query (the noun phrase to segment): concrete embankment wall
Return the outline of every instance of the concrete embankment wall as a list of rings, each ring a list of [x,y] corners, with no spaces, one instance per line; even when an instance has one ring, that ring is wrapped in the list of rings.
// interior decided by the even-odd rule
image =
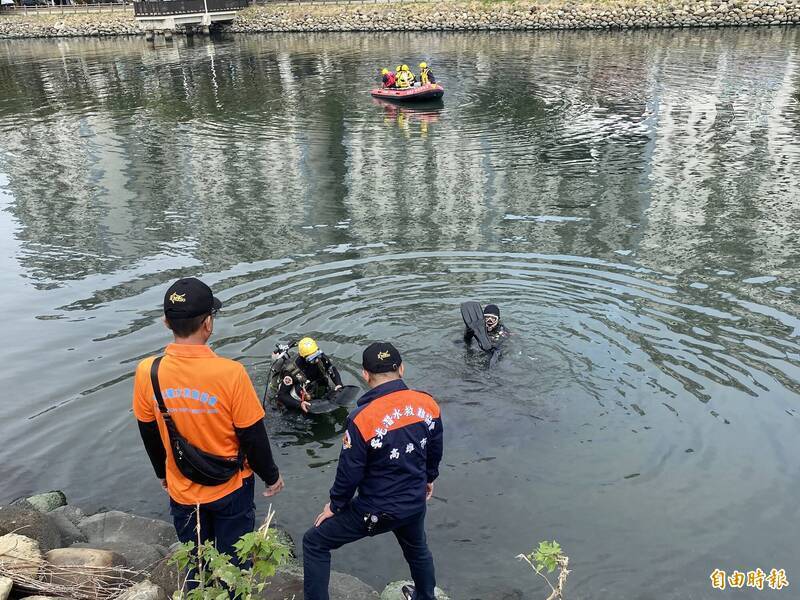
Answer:
[[[570,4],[551,2],[503,2],[481,3],[441,2],[362,4],[306,4],[257,6],[241,11],[227,30],[239,33],[272,32],[368,31],[447,31],[589,29],[633,29],[679,27],[711,27],[767,25],[788,25],[800,22],[800,0],[719,0],[656,2],[634,1],[585,3]],[[131,13],[97,14],[0,16],[0,38],[19,38],[133,35],[142,34]]]

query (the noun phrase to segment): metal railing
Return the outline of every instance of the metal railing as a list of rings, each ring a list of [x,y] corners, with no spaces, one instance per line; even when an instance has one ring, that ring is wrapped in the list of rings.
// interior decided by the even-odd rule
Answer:
[[[37,5],[33,6],[17,5],[5,5],[0,12],[0,16],[7,15],[65,14],[130,11],[133,7],[132,2],[129,0],[127,2],[107,3],[94,3],[63,5]]]
[[[250,0],[142,0],[133,3],[135,16],[154,16],[187,14],[209,12],[218,12],[238,10],[248,6]]]
[[[252,0],[252,4],[260,6],[284,6],[307,5],[360,5],[383,4],[410,3],[418,3],[422,2],[427,3],[440,2],[440,0]]]

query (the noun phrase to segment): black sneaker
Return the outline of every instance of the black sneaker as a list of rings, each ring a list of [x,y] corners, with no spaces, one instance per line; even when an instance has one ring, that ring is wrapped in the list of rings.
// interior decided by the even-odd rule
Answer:
[[[415,593],[415,587],[411,585],[403,585],[401,589],[403,596],[404,600],[413,600]]]

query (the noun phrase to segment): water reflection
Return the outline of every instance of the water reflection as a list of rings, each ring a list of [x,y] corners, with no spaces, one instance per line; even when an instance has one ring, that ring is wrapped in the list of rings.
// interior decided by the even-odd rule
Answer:
[[[448,429],[447,469],[430,512],[442,580],[459,597],[492,598],[521,589],[525,574],[508,560],[536,539],[556,537],[573,552],[575,597],[681,597],[706,594],[708,572],[719,566],[789,567],[795,543],[781,522],[794,514],[797,401],[800,397],[800,323],[797,304],[798,119],[797,30],[772,28],[740,31],[501,34],[272,35],[172,42],[154,49],[141,40],[0,41],[0,223],[8,340],[0,352],[12,391],[0,428],[0,460],[13,478],[6,495],[62,486],[78,502],[101,498],[111,506],[165,516],[157,486],[131,497],[129,480],[149,481],[150,475],[128,413],[132,365],[162,347],[167,335],[157,320],[163,287],[181,274],[202,274],[226,303],[214,340],[215,350],[243,361],[261,390],[274,342],[307,333],[324,342],[350,384],[357,381],[361,348],[374,338],[394,339],[407,355],[410,382],[440,398]],[[279,513],[296,535],[324,500],[335,466],[343,413],[310,420],[269,410],[268,422],[289,487]],[[413,57],[423,46],[447,91],[442,104],[409,109],[369,98],[375,67],[389,56]],[[462,344],[458,304],[467,299],[495,300],[515,335],[496,370]],[[339,565],[378,585],[405,574],[389,551],[368,544],[354,547]]]

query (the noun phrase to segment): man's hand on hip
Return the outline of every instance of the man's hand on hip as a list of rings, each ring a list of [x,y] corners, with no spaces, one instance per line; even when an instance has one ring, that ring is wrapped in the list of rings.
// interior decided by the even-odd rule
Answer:
[[[330,507],[330,502],[324,506],[323,510],[317,517],[315,521],[315,527],[319,527],[323,522],[329,518],[335,516]]]
[[[426,501],[430,500],[433,494],[434,488],[434,484],[435,483],[431,482],[426,484]]]
[[[273,485],[268,485],[262,493],[263,497],[269,497],[273,496],[277,494],[284,489],[285,485],[283,478],[280,475],[278,479]]]
[[[163,490],[168,493],[168,489],[167,482],[166,478],[162,479],[159,479],[160,484]]]

